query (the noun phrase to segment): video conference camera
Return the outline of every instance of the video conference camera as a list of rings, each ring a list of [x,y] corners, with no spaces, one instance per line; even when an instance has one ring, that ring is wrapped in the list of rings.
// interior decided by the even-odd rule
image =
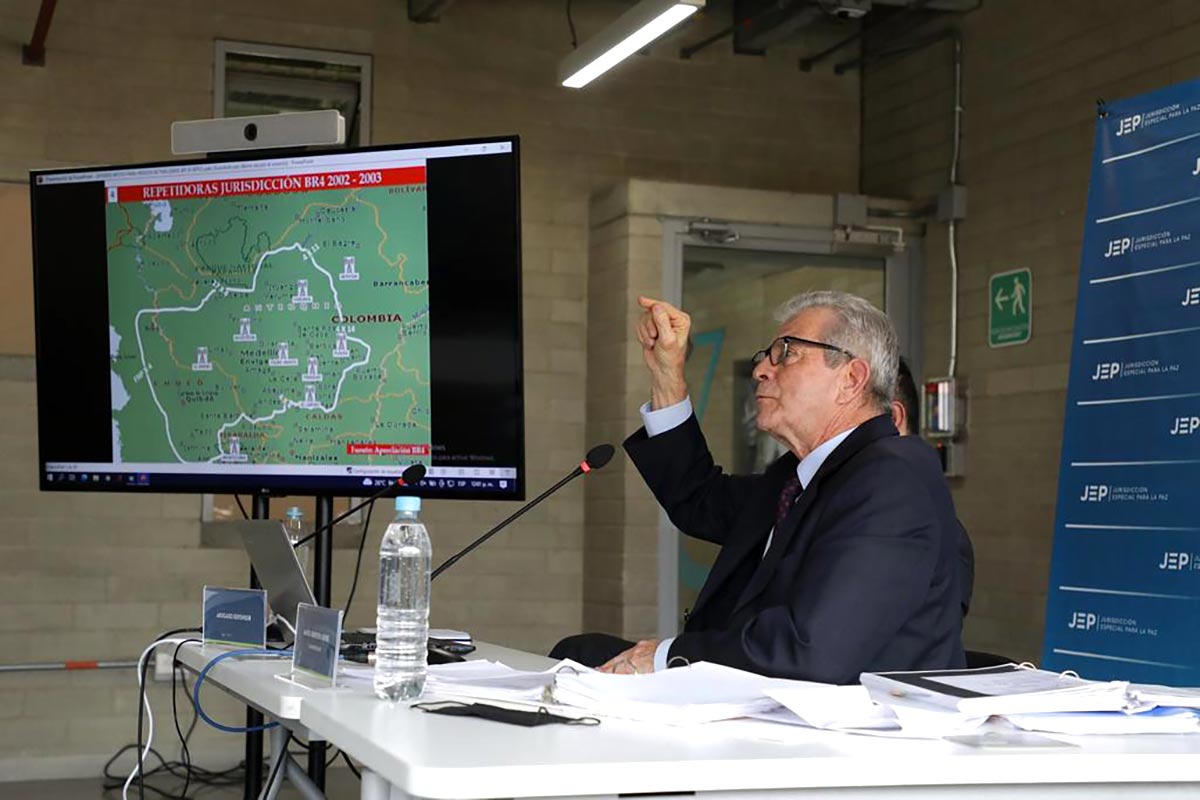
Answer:
[[[332,109],[308,112],[296,112],[173,122],[171,128],[172,152],[177,155],[267,149],[271,148],[340,145],[346,141],[345,120],[339,111]]]

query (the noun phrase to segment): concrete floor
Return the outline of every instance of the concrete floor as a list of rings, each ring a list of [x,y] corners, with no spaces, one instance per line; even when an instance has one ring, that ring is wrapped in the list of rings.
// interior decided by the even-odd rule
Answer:
[[[64,780],[0,783],[0,798],[7,800],[110,800],[122,796],[119,788],[104,792],[102,779],[80,779],[76,780]],[[332,768],[327,772],[326,795],[330,800],[355,799],[360,793],[359,782],[348,769]],[[242,787],[216,788],[194,786],[188,790],[188,796],[204,800],[241,800],[243,793]],[[182,787],[182,781],[174,783],[155,777],[147,782],[172,793],[178,792]],[[301,798],[295,789],[286,784],[277,797],[284,799]],[[138,798],[136,784],[130,787],[129,798]],[[161,800],[161,795],[147,790],[146,797]]]

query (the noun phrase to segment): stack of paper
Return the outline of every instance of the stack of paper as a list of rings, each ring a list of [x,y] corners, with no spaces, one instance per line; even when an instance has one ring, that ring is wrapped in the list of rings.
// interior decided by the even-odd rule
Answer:
[[[1141,704],[1164,707],[1200,709],[1200,688],[1180,688],[1157,685],[1139,684],[1130,684],[1128,690],[1131,697]]]
[[[984,717],[992,715],[1102,711],[1122,711],[1134,704],[1127,693],[1128,683],[1090,681],[1071,676],[1011,664],[981,669],[909,672],[863,673],[859,678],[876,701],[886,705],[898,698],[952,709],[971,717]]]
[[[496,661],[476,660],[457,663],[428,666],[425,691],[433,695],[519,702],[549,702],[549,689],[555,679],[558,669],[591,673],[591,669],[570,660],[565,660],[544,671],[520,671]]]
[[[1138,713],[1116,712],[1091,712],[1006,715],[1006,719],[1016,726],[1025,730],[1073,735],[1113,734],[1151,734],[1200,733],[1200,718],[1192,709],[1176,708],[1157,708]]]
[[[711,663],[699,663],[649,674],[619,675],[591,672],[574,673],[564,670],[557,671],[552,694],[555,701],[599,715],[672,724],[695,724],[742,717],[776,708],[780,704],[766,693],[770,689],[821,685],[770,678]]]
[[[566,659],[543,671],[521,671],[495,661],[478,660],[428,667],[425,696],[517,703],[562,704],[589,715],[677,725],[721,722],[714,730],[729,730],[729,735],[778,738],[765,728],[792,729],[800,736],[803,728],[902,738],[950,738],[974,731],[992,716],[1002,716],[1021,730],[1074,735],[1200,732],[1200,690],[1090,680],[1011,665],[981,669],[862,674],[860,686],[838,686],[770,678],[715,664],[703,663],[648,674],[620,675],[601,673]],[[352,680],[371,680],[372,667],[345,667],[342,675]]]

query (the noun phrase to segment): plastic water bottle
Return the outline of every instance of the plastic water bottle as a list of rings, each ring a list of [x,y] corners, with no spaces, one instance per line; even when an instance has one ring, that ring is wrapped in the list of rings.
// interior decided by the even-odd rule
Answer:
[[[406,700],[418,697],[422,693],[426,679],[429,606],[430,602],[431,544],[425,527],[419,520],[420,498],[403,496],[395,499],[396,516],[383,535],[380,550],[380,586],[377,612],[374,686],[377,697],[391,701]]]
[[[302,569],[307,573],[309,544],[307,543],[296,549],[296,543],[305,537],[308,533],[301,508],[292,506],[286,513],[285,526],[289,539],[295,550],[297,558]]]

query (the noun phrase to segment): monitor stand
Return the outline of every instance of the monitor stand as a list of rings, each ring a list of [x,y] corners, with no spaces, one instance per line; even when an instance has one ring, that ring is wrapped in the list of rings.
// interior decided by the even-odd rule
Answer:
[[[315,498],[314,530],[321,530],[313,542],[313,562],[312,583],[313,593],[318,605],[331,608],[331,593],[333,541],[333,529],[330,525],[333,519],[333,498],[329,495],[320,495]],[[325,788],[326,776],[326,758],[327,744],[323,741],[309,741],[307,773],[317,787],[323,792]]]
[[[314,597],[319,605],[329,607],[331,603],[332,529],[325,529],[314,538],[313,573],[311,577]],[[259,797],[263,783],[263,731],[246,732],[245,750],[246,772],[244,784],[244,800],[253,800]],[[307,776],[320,792],[324,792],[326,775],[326,742],[309,742]],[[314,531],[328,526],[332,519],[332,496],[324,495],[316,498]],[[269,497],[265,494],[253,496],[252,519],[269,519]],[[260,727],[264,722],[262,713],[247,707],[246,728]],[[252,567],[250,581],[251,588],[262,588]],[[273,742],[273,761],[282,756],[277,752],[284,739]],[[288,777],[295,783],[299,777],[288,769],[278,780]]]
[[[245,765],[244,797],[248,800],[259,797],[263,780],[262,768],[263,760],[263,733],[260,729],[245,733]],[[252,519],[269,519],[269,497],[265,494],[256,494],[252,501]],[[246,728],[257,728],[263,725],[264,719],[262,713],[248,706],[246,716]],[[250,587],[257,589],[262,588],[253,567],[251,567]]]

